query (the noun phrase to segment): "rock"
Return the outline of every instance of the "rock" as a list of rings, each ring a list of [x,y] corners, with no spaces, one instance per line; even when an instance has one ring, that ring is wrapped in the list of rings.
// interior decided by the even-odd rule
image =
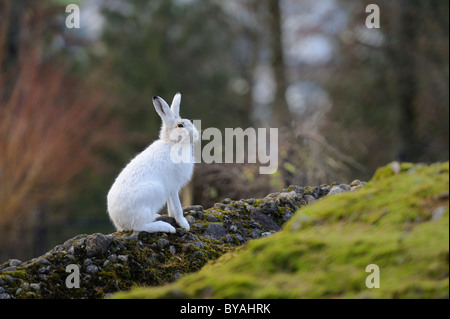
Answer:
[[[200,230],[204,229],[204,224],[200,223],[196,223],[192,225],[191,230],[195,232],[202,231]]]
[[[393,173],[395,174],[399,174],[401,171],[401,164],[399,162],[395,161],[393,162],[392,162],[390,166]]]
[[[203,211],[192,211],[194,210],[190,211],[191,216],[198,218],[202,218],[204,214],[203,215]]]
[[[268,229],[274,230],[276,231],[280,230],[280,226],[271,218],[265,214],[259,211],[257,211],[251,214],[252,219],[259,223],[263,228]]]
[[[182,251],[184,252],[188,252],[193,250],[204,249],[206,247],[204,243],[200,241],[195,241],[197,242],[190,243],[183,245]]]
[[[355,180],[350,183],[351,189],[351,191],[353,191],[361,188],[367,184],[366,182],[361,181],[357,179]]]
[[[138,240],[139,238],[140,232],[134,231],[130,234],[130,235],[125,238],[128,240]]]
[[[435,209],[434,209],[432,213],[432,217],[431,220],[433,221],[437,221],[441,219],[445,214],[447,210],[447,207],[445,206],[440,206]]]
[[[193,205],[191,206],[187,206],[183,208],[183,211],[189,211],[191,210],[196,211],[201,211],[199,212],[203,211],[203,206],[201,205]]]
[[[116,262],[118,259],[117,255],[116,254],[113,254],[109,255],[107,259],[112,262]]]
[[[219,239],[227,234],[227,232],[223,225],[218,223],[213,223],[215,224],[209,224],[206,228],[205,232],[203,234],[205,237],[213,239]]]
[[[31,283],[30,285],[30,289],[31,288],[35,290],[39,291],[41,286],[41,283]]]
[[[216,203],[215,202],[214,207],[220,210],[222,210],[226,209],[227,205],[225,204],[220,203]]]
[[[305,195],[304,198],[305,202],[308,204],[312,203],[316,201],[316,198],[312,197],[314,196],[309,195]]]
[[[291,192],[284,193],[280,193],[280,195],[278,197],[278,201],[280,201],[280,199],[286,199],[294,201],[301,199],[300,198],[299,194],[298,194],[294,191],[289,191]]]
[[[20,286],[20,288],[27,290],[30,288],[30,284],[26,282],[23,282]]]
[[[191,233],[188,233],[184,235],[180,238],[182,240],[180,241],[186,242],[199,241],[199,238],[195,235]]]
[[[344,184],[340,184],[340,185],[333,186],[328,194],[329,195],[333,195],[343,193],[351,190],[351,186],[349,185]]]
[[[255,204],[256,203],[256,199],[254,198],[250,198],[248,199],[244,199],[243,201],[251,205]]]
[[[281,219],[283,223],[284,222],[285,222],[289,220],[294,214],[294,212],[288,209],[284,209],[284,214]]]
[[[263,204],[260,206],[263,213],[267,215],[273,214],[277,212],[278,211],[278,207],[275,201],[271,199],[263,201]]]
[[[16,259],[10,259],[9,264],[9,265],[13,267],[18,266],[22,263],[20,260]]]
[[[46,258],[40,258],[38,259],[37,259],[36,263],[42,265],[49,265],[52,263]]]
[[[76,243],[78,247],[83,244],[84,244],[85,238],[89,235],[85,234],[81,234],[76,236],[75,237],[70,239],[63,243],[62,248],[65,250],[69,249],[74,243]]]
[[[257,238],[261,237],[261,231],[258,229],[253,229],[252,232],[252,238]]]
[[[209,214],[207,215],[206,216],[206,220],[209,222],[219,222],[219,219],[213,215]]]
[[[329,194],[329,195],[333,195],[338,194],[344,192],[337,186],[333,186],[330,191]]]
[[[319,194],[321,197],[324,196],[328,195],[328,194],[331,189],[331,187],[327,185],[324,185],[320,187],[320,191]]]
[[[194,224],[195,223],[195,219],[192,215],[188,215],[187,217],[186,215],[186,219],[190,225]]]
[[[267,237],[273,234],[274,233],[276,232],[265,232],[261,234],[261,237]]]
[[[162,238],[157,240],[157,245],[162,248],[163,248],[169,245],[170,243],[170,241],[166,239]]]
[[[38,273],[41,274],[42,274],[46,273],[47,269],[46,267],[41,267],[38,269]]]
[[[110,244],[112,240],[111,238],[103,234],[99,233],[96,233],[91,235],[86,238],[86,252],[88,257],[90,257],[98,255],[104,255],[107,251]]]
[[[319,187],[315,187],[311,193],[311,197],[312,196],[316,199],[320,198],[320,189]]]
[[[86,272],[90,274],[96,274],[99,270],[99,268],[95,265],[90,265],[86,268]]]
[[[199,205],[189,206],[182,209],[191,227],[190,232],[180,228],[176,223],[175,219],[166,215],[158,218],[171,224],[176,228],[176,234],[136,232],[118,232],[107,235],[96,233],[91,235],[81,234],[70,239],[41,256],[28,261],[10,260],[0,266],[0,296],[7,298],[102,298],[116,291],[129,289],[134,286],[155,286],[179,278],[185,274],[199,270],[205,263],[255,238],[266,237],[280,230],[282,225],[291,218],[299,207],[324,196],[332,189],[326,184],[315,188],[292,185],[281,192],[272,193],[261,199],[252,198],[237,200],[225,199],[223,203],[217,203],[212,207],[205,210]],[[79,265],[82,289],[67,289],[64,281],[68,275],[65,268],[71,264]],[[346,191],[345,186],[338,185],[338,190]],[[18,288],[22,289],[16,294]]]
[[[192,258],[193,259],[200,258],[204,256],[204,253],[200,251],[195,251],[192,255],[191,259]]]

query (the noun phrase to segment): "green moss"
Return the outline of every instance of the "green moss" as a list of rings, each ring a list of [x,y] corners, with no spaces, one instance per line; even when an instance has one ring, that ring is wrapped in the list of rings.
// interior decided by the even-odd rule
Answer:
[[[12,271],[4,272],[1,277],[5,278],[8,275],[12,276],[13,278],[21,280],[25,280],[28,279],[28,275],[26,271],[22,270],[15,270],[17,271]]]
[[[407,172],[409,170],[413,168],[416,169],[424,167],[424,165],[415,165],[411,163],[400,163],[394,162],[390,164],[380,168],[376,171],[372,179],[373,182],[387,178],[403,172]]]
[[[392,170],[391,165],[379,169],[372,180],[364,187],[356,191],[327,197],[298,211],[278,234],[248,242],[245,246],[224,255],[215,261],[209,263],[198,272],[187,276],[172,284],[151,288],[138,288],[126,293],[115,294],[116,298],[167,298],[171,297],[198,298],[420,298],[448,298],[449,294],[449,206],[448,202],[449,180],[449,162],[426,166],[422,165],[402,164],[400,172]],[[367,277],[366,266],[370,264],[377,264],[380,270],[380,288],[368,289],[365,283]],[[434,216],[435,209],[443,206],[447,210],[443,216]]]

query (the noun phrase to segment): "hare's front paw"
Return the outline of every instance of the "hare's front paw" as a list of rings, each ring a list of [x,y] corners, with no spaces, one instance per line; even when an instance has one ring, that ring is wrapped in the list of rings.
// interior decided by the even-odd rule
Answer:
[[[177,224],[181,227],[187,230],[188,231],[190,230],[190,226],[186,218],[184,217],[182,217],[177,220]]]

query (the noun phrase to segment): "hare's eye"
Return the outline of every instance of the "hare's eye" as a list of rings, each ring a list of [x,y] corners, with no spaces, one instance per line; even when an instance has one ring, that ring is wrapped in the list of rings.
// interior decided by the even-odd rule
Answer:
[[[184,124],[182,123],[178,123],[177,126],[179,128],[183,128],[184,126]]]

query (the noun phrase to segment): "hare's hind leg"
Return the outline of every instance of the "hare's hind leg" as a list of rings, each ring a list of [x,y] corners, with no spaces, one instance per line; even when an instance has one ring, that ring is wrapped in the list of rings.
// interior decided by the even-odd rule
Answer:
[[[154,182],[151,183],[141,184],[138,188],[141,193],[141,205],[136,211],[141,212],[135,215],[140,216],[140,219],[135,219],[135,223],[133,229],[137,231],[143,231],[151,233],[158,232],[175,233],[176,231],[174,227],[168,223],[163,221],[155,221],[157,217],[159,217],[158,211],[164,206],[164,202],[163,198],[167,196],[162,190],[162,186]]]
[[[188,222],[184,216],[183,217],[183,212],[180,200],[178,194],[179,193],[172,193],[169,197],[167,202],[168,204],[168,212],[169,216],[174,217],[178,225],[183,228],[187,230],[191,230]]]
[[[173,226],[166,222],[162,221],[155,221],[153,222],[147,223],[140,226],[135,229],[137,231],[144,231],[150,233],[161,232],[170,233],[174,233],[177,231],[176,230]]]

